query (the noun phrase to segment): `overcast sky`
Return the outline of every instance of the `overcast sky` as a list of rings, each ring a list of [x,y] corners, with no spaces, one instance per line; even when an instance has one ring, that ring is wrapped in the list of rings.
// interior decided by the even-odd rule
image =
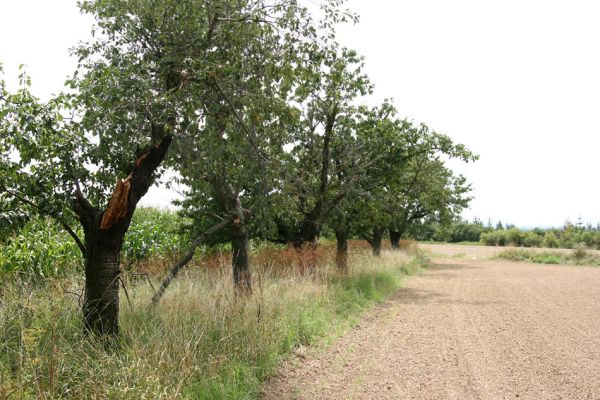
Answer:
[[[474,186],[472,207],[463,215],[514,223],[519,226],[559,226],[566,220],[600,221],[600,201],[598,148],[600,143],[600,26],[597,22],[600,4],[594,1],[510,0],[496,1],[468,0],[350,0],[348,6],[362,16],[359,25],[339,29],[340,42],[366,56],[367,70],[376,87],[376,95],[368,101],[373,104],[385,98],[393,98],[402,116],[421,122],[467,145],[481,157],[477,163],[455,168],[467,176]],[[4,63],[6,79],[15,86],[18,65],[23,63],[32,77],[34,93],[43,98],[61,90],[64,79],[75,69],[75,61],[68,56],[68,48],[88,37],[92,20],[79,15],[75,0],[1,0],[0,6],[0,62]],[[163,191],[154,191],[152,204],[166,204],[170,195]]]

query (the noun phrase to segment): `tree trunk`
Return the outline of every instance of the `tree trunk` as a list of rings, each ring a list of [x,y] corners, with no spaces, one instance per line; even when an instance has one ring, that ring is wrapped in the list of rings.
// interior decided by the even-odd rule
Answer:
[[[178,274],[193,258],[196,249],[215,233],[219,231],[232,222],[229,219],[225,219],[207,230],[194,240],[187,252],[170,270],[164,278],[158,290],[152,298],[152,304],[156,304],[160,299],[172,281]]]
[[[232,245],[232,267],[234,286],[237,294],[250,294],[252,291],[250,267],[249,266],[249,235],[246,224],[246,213],[243,209],[239,194],[227,180],[222,175],[216,175],[209,180],[220,208],[231,218],[232,223],[229,229],[230,240]]]
[[[336,236],[337,243],[336,258],[336,264],[339,272],[345,275],[348,273],[348,233],[346,229],[342,228],[337,228],[335,232]]]
[[[252,290],[251,283],[251,277],[249,265],[249,237],[245,226],[240,221],[240,223],[232,225],[231,230],[232,258],[232,264],[234,284],[236,289],[236,293],[241,294],[251,294]]]
[[[120,253],[124,238],[124,232],[107,232],[94,228],[86,230],[85,239],[86,248],[85,263],[85,296],[83,308],[84,318],[84,324],[87,330],[101,336],[110,335],[115,337],[118,333],[120,266]]]
[[[403,234],[404,233],[400,230],[389,228],[391,246],[392,250],[397,251],[400,249],[400,241]]]
[[[318,223],[311,218],[306,218],[300,229],[300,235],[293,243],[299,255],[299,265],[300,271],[303,275],[308,272],[313,273],[316,271],[317,261],[317,250],[320,230]]]
[[[373,253],[374,256],[379,257],[381,253],[382,242],[383,236],[385,232],[385,228],[379,227],[375,227],[373,230],[372,234],[372,238],[370,243],[372,247]]]
[[[129,176],[123,180],[118,180],[106,209],[102,211],[91,205],[78,188],[73,199],[73,208],[84,230],[85,240],[84,252],[85,256],[85,296],[83,308],[84,324],[87,331],[100,336],[115,336],[119,333],[118,321],[119,313],[120,253],[124,239],[139,200],[146,194],[154,179],[154,173],[163,160],[172,140],[171,135],[165,135],[157,145],[152,147],[140,157],[136,161]]]
[[[294,246],[298,248],[304,246],[308,243],[317,243],[320,232],[320,228],[318,223],[313,218],[307,217],[303,222],[300,229],[299,235],[294,242]]]

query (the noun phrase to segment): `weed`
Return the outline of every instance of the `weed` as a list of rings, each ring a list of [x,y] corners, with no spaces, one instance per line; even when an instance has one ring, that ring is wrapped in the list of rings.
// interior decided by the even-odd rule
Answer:
[[[572,252],[572,257],[579,261],[584,259],[588,256],[588,252],[587,247],[585,243],[580,243],[576,244]]]

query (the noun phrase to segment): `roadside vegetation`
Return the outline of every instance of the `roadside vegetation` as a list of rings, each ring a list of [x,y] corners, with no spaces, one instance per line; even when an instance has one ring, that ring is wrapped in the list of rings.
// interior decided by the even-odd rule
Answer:
[[[154,255],[133,265],[122,276],[127,295],[120,318],[122,333],[119,340],[107,349],[105,341],[95,340],[81,330],[80,304],[82,300],[80,265],[67,263],[64,269],[36,283],[19,274],[5,280],[0,288],[0,389],[0,398],[101,398],[122,399],[143,398],[248,399],[258,397],[261,384],[274,373],[281,359],[301,346],[323,343],[351,326],[364,310],[397,290],[405,278],[426,264],[426,258],[411,247],[410,253],[385,251],[380,258],[372,257],[366,243],[352,242],[348,273],[341,277],[335,263],[335,246],[332,242],[319,247],[316,274],[301,274],[299,253],[292,248],[269,245],[258,246],[252,251],[254,294],[248,298],[234,296],[230,254],[226,249],[213,249],[210,254],[195,259],[187,272],[174,282],[159,305],[151,306],[150,300],[162,274],[143,270],[155,268]],[[138,221],[136,232],[144,231],[144,221]],[[152,219],[154,213],[146,210],[142,214]],[[2,246],[2,255],[12,250]],[[150,254],[160,247],[149,247]],[[135,246],[136,240],[125,241]]]
[[[570,252],[546,251],[541,251],[521,249],[507,249],[498,254],[495,258],[510,260],[546,264],[584,265],[593,266],[600,266],[600,255],[589,251],[584,244],[579,244]]]

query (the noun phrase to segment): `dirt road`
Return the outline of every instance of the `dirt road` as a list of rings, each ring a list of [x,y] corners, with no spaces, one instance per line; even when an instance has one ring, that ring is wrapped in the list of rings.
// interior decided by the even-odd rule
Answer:
[[[265,390],[266,399],[552,399],[600,399],[600,268],[540,265],[486,260],[477,255],[471,257],[463,248],[453,257],[435,258],[433,267],[410,279],[406,287],[385,303],[373,310],[353,329],[325,350],[311,352],[290,362]]]

